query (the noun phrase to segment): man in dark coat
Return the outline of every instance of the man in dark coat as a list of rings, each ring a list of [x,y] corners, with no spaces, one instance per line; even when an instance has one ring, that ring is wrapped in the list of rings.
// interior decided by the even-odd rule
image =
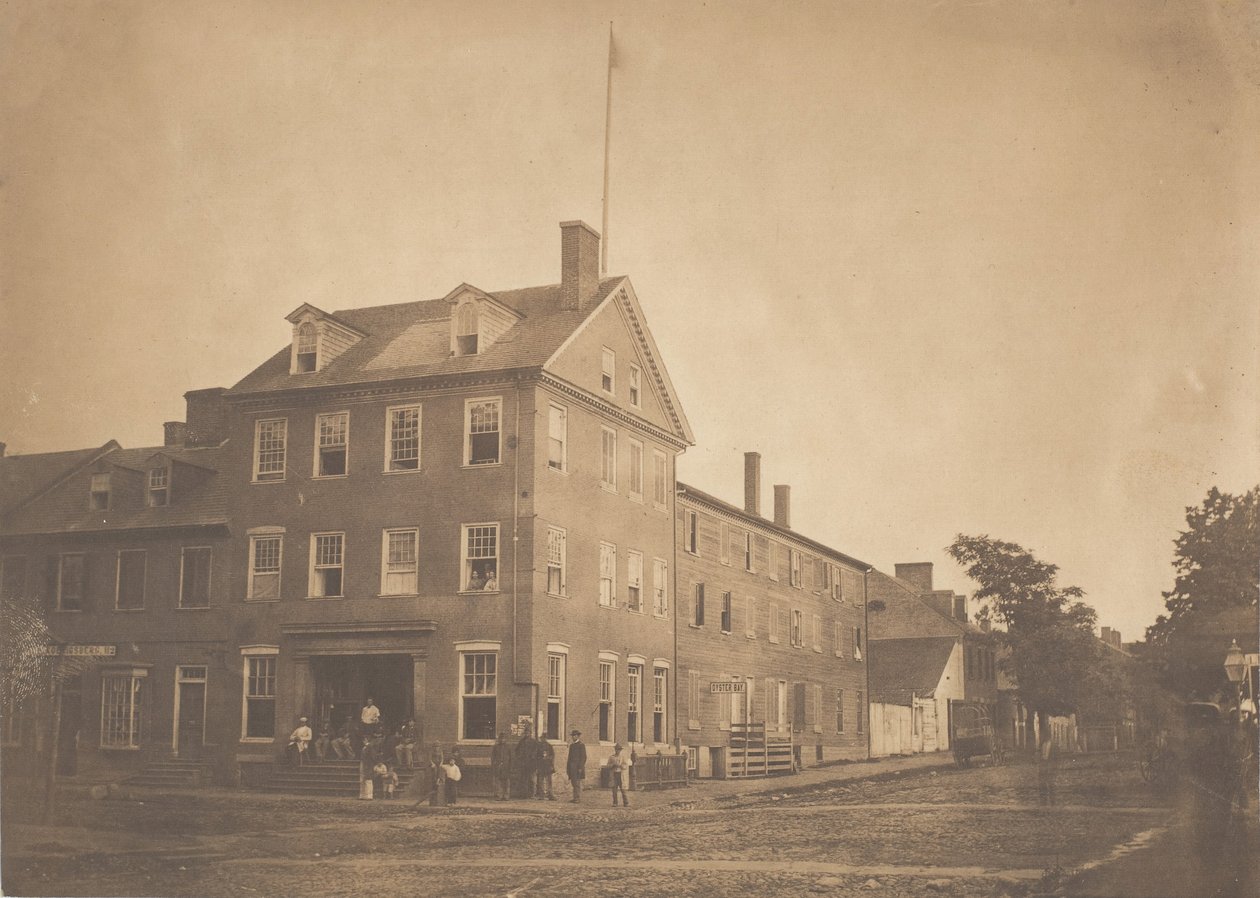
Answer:
[[[496,800],[507,800],[509,797],[513,758],[512,746],[507,742],[507,736],[506,732],[500,732],[491,754],[491,763]]]
[[[514,798],[530,798],[534,793],[534,780],[537,762],[537,744],[533,737],[530,729],[526,728],[514,751],[513,762],[513,775],[512,794]]]
[[[547,739],[543,738],[536,741],[537,750],[536,773],[536,790],[533,798],[540,800],[544,798],[554,801],[553,784],[555,753],[554,748]]]
[[[572,796],[571,801],[575,803],[580,802],[582,782],[585,776],[585,768],[587,759],[585,746],[581,741],[581,732],[575,729],[571,733],[572,740],[569,747],[566,772],[572,786]]]

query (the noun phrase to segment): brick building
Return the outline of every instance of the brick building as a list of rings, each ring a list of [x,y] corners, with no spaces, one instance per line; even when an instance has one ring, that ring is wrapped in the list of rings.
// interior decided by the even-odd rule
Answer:
[[[809,765],[828,760],[866,758],[867,670],[865,659],[865,575],[870,566],[791,530],[789,487],[775,486],[774,519],[762,518],[760,455],[745,454],[745,503],[742,509],[686,484],[679,484],[677,511],[678,589],[679,735],[699,776],[739,776],[756,770],[757,738],[748,747],[744,725],[764,726],[767,742],[792,746],[780,763]]]

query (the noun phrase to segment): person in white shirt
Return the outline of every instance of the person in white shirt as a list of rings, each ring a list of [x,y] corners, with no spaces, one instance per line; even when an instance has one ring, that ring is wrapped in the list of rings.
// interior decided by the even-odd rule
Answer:
[[[375,706],[373,698],[369,697],[366,702],[361,712],[361,720],[366,733],[374,733],[377,731],[380,719],[380,710]]]
[[[299,767],[306,762],[306,754],[312,738],[312,733],[306,717],[300,717],[299,725],[292,733],[290,737],[290,748],[294,750],[294,764]]]

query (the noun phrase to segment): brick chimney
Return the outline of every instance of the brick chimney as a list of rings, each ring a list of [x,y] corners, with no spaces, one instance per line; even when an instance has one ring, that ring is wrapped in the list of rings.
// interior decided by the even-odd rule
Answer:
[[[569,221],[560,223],[562,235],[561,307],[566,310],[583,310],[599,291],[599,276],[600,234],[582,221]]]
[[[954,610],[953,618],[964,622],[968,620],[967,607],[967,597],[964,595],[954,594],[953,600]]]
[[[779,484],[774,486],[774,524],[790,530],[790,486]]]
[[[761,457],[759,452],[745,452],[744,481],[744,491],[745,495],[744,508],[745,512],[751,515],[760,516],[761,475],[760,471]]]
[[[226,388],[219,387],[186,392],[186,444],[196,446],[216,445],[226,439],[228,408],[223,398]]]
[[[184,422],[176,421],[164,422],[164,446],[169,447],[182,447],[188,442],[188,425]]]
[[[895,565],[895,577],[911,585],[918,593],[923,594],[932,592],[933,576],[933,562],[919,562],[917,563],[899,563]]]

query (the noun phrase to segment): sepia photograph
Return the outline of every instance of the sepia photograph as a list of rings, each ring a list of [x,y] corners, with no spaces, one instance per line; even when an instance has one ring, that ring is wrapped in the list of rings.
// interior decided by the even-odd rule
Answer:
[[[1260,887],[1260,10],[1257,0],[216,0],[11,0],[0,17],[0,895],[141,898],[621,898],[1255,898]]]

